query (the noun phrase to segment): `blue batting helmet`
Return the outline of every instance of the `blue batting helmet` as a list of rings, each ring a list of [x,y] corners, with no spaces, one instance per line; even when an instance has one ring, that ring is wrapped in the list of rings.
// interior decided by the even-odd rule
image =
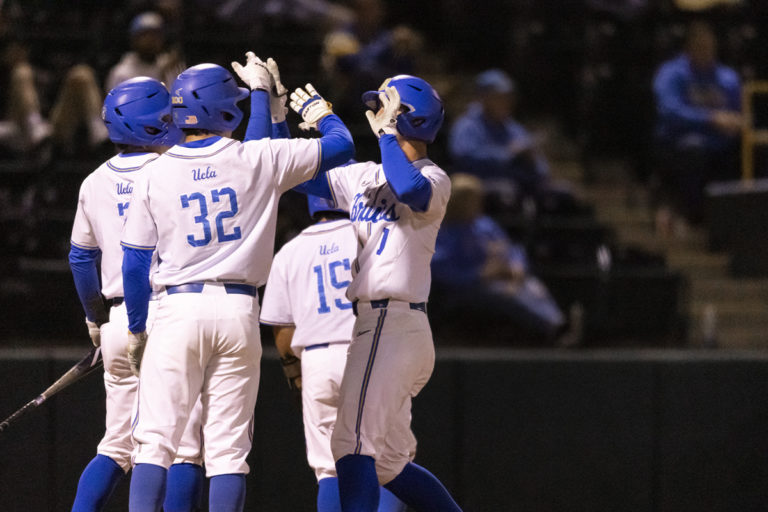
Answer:
[[[363,94],[362,98],[365,105],[372,110],[378,110],[380,106],[378,94],[389,86],[395,87],[401,98],[401,106],[408,108],[407,112],[403,112],[398,115],[396,126],[400,134],[404,137],[423,141],[429,143],[433,142],[444,120],[444,109],[442,100],[432,86],[423,79],[409,75],[398,75],[384,81],[377,91],[369,91]]]
[[[250,95],[248,89],[238,87],[231,73],[219,65],[206,63],[193,66],[182,72],[174,82],[171,89],[173,118],[176,125],[181,128],[202,129],[214,132],[226,132],[235,130],[243,118],[243,113],[235,104]]]
[[[172,122],[170,95],[164,84],[156,79],[145,77],[137,77],[122,82],[110,91],[105,98],[102,110],[102,116],[112,143],[137,146],[172,146],[180,141],[183,134]]]
[[[345,210],[338,208],[333,200],[310,194],[307,194],[308,209],[310,217],[314,218],[315,214],[319,212],[336,212],[346,214],[350,213]]]

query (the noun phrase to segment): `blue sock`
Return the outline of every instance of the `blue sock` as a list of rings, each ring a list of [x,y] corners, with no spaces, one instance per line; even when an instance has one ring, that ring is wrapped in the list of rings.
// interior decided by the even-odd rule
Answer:
[[[384,486],[417,512],[460,512],[462,511],[439,480],[427,470],[413,463],[409,463],[397,477]]]
[[[200,465],[188,463],[174,464],[169,468],[166,479],[166,487],[165,500],[163,506],[164,512],[193,512],[202,509],[202,503],[204,474],[203,469]]]
[[[245,474],[238,473],[234,474],[227,474],[214,476],[210,478],[209,499],[209,510],[219,512],[240,512],[244,509],[246,488],[245,483]]]
[[[142,463],[137,465],[133,468],[129,493],[129,512],[160,512],[165,492],[166,475],[167,471],[164,467],[152,464]]]
[[[114,460],[109,457],[99,454],[92,459],[82,473],[79,481],[76,495],[72,510],[74,512],[83,512],[100,511],[105,505],[120,480],[125,474],[122,469]]]
[[[380,487],[380,496],[378,512],[406,512],[406,505],[401,501],[397,497],[384,487]]]
[[[341,512],[341,505],[339,495],[338,479],[334,477],[324,478],[318,481],[317,510],[319,512]]]
[[[375,468],[375,460],[370,456],[350,454],[340,458],[336,463],[341,505],[343,512],[376,512],[379,501],[379,486]]]

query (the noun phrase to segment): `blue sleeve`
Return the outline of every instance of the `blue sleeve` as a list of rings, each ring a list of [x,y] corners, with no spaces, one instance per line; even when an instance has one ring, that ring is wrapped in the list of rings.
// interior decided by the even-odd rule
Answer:
[[[422,212],[427,210],[432,194],[432,190],[429,180],[423,176],[419,170],[409,162],[399,145],[395,135],[385,134],[380,137],[379,142],[384,173],[391,188],[398,200],[406,204],[414,211]]]
[[[287,121],[283,121],[279,123],[272,123],[271,128],[271,139],[287,139],[291,138],[291,137]]]
[[[319,140],[321,155],[320,167],[316,177],[311,180],[305,181],[292,189],[301,193],[314,195],[329,199],[333,199],[326,173],[330,169],[350,163],[354,156],[354,145],[351,134],[339,117],[332,114],[321,119],[318,124],[318,128],[323,135]]]
[[[314,179],[306,181],[293,188],[296,191],[305,194],[310,194],[332,200],[334,199],[331,190],[326,173],[319,173]]]
[[[72,245],[69,255],[69,262],[78,295],[88,320],[100,325],[109,321],[109,317],[101,293],[97,265],[97,261],[101,253],[100,249],[86,249]]]
[[[269,92],[262,90],[253,90],[250,95],[251,101],[251,110],[244,141],[256,140],[270,137],[272,129],[271,117],[269,103]]]
[[[129,323],[129,330],[134,333],[139,333],[145,331],[148,312],[148,305],[151,294],[151,288],[149,280],[149,272],[153,251],[130,248],[123,246],[123,260],[122,267],[124,294]]]
[[[348,129],[339,117],[334,114],[331,114],[321,119],[318,124],[318,128],[323,136],[319,139],[321,150],[321,158],[318,175],[330,169],[340,166],[344,164],[354,157],[355,150],[352,136]]]
[[[659,115],[671,122],[696,127],[700,127],[708,124],[710,120],[710,110],[689,103],[685,95],[684,86],[684,79],[678,66],[674,62],[661,67],[654,80],[653,88]]]

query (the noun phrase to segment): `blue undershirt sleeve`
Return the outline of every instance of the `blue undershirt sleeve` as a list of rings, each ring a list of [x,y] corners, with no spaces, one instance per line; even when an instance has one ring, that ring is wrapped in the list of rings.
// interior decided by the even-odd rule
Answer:
[[[279,123],[272,123],[272,128],[271,139],[287,139],[291,138],[291,136],[287,122],[285,120]]]
[[[253,90],[250,95],[251,101],[251,110],[244,141],[256,140],[270,137],[272,128],[271,117],[269,105],[269,92],[262,90]]]
[[[333,199],[329,183],[325,172],[331,169],[349,163],[354,156],[354,145],[351,134],[347,128],[338,116],[331,114],[321,119],[318,124],[318,128],[323,135],[319,140],[321,156],[319,171],[316,177],[297,186],[292,189],[301,193],[314,195],[328,199]]]
[[[98,325],[108,322],[109,318],[101,293],[97,265],[97,261],[101,253],[100,249],[86,249],[72,245],[69,255],[69,262],[78,295],[88,320],[94,322]]]
[[[319,170],[319,175],[330,169],[340,166],[344,164],[354,157],[355,150],[352,136],[348,129],[339,117],[334,114],[331,114],[321,119],[318,124],[318,129],[323,135],[319,140],[321,148],[321,158]]]
[[[130,248],[123,246],[123,260],[122,267],[124,295],[129,322],[128,326],[131,333],[139,333],[145,331],[148,312],[148,305],[151,294],[151,288],[149,280],[149,272],[153,251]]]
[[[391,188],[398,200],[407,205],[414,211],[423,212],[427,210],[432,194],[432,190],[429,180],[423,176],[419,170],[408,160],[398,143],[395,135],[385,134],[380,137],[379,142],[384,173]]]

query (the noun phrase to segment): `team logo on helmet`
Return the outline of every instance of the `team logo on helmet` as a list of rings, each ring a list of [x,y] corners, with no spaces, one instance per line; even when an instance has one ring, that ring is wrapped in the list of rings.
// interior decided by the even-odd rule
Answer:
[[[184,123],[187,124],[197,124],[198,122],[198,120],[196,116],[194,115],[189,115],[185,117]]]

